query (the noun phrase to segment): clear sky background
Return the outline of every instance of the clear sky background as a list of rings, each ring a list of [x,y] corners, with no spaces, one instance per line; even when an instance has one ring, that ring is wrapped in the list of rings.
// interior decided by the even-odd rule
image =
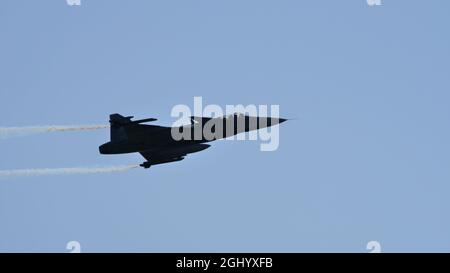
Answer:
[[[66,242],[78,240],[84,252],[161,252],[309,252],[366,252],[367,241],[379,240],[383,251],[450,251],[450,128],[450,68],[450,1],[383,0],[383,6],[369,7],[365,1],[209,0],[170,1],[156,0],[83,0],[80,7],[69,7],[64,0],[52,1],[5,0],[0,5],[0,126],[107,123],[109,113],[158,118],[161,124],[171,125],[170,111],[175,104],[193,105],[193,96],[203,96],[204,104],[279,104],[282,117],[299,118],[281,125],[280,148],[275,152],[260,152],[259,142],[215,142],[210,149],[187,157],[185,161],[122,173],[85,175],[10,178],[0,180],[0,251],[66,252]],[[98,146],[109,140],[109,130],[46,134],[0,140],[0,169],[45,168],[122,165],[144,162],[139,154],[107,156],[98,154]]]

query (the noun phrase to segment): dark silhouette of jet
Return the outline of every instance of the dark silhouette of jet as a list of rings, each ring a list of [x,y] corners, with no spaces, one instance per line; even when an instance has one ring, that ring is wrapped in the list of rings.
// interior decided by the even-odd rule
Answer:
[[[156,121],[157,119],[151,118],[132,121],[133,116],[125,117],[119,114],[110,114],[110,141],[100,146],[98,151],[102,154],[119,154],[139,152],[147,161],[139,165],[145,168],[155,165],[183,160],[187,154],[194,153],[207,149],[211,146],[207,143],[219,139],[229,137],[234,135],[280,124],[288,119],[265,117],[255,117],[238,114],[218,118],[198,117],[191,116],[191,124],[178,127],[166,127],[154,125],[141,124],[143,123]],[[181,134],[185,137],[180,138]]]

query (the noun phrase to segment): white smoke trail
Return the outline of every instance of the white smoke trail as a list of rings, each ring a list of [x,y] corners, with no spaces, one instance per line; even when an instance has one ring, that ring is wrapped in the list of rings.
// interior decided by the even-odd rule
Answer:
[[[4,138],[16,136],[24,136],[34,134],[53,132],[81,131],[88,130],[94,130],[106,128],[111,127],[108,125],[78,125],[62,126],[55,125],[51,126],[39,126],[17,127],[0,127],[0,138]]]
[[[139,165],[127,165],[123,166],[119,166],[99,167],[87,167],[65,168],[60,168],[48,169],[50,168],[42,169],[26,169],[4,170],[0,170],[0,178],[4,177],[27,176],[35,176],[58,175],[62,175],[85,174],[110,173],[115,172],[124,172],[139,167]]]

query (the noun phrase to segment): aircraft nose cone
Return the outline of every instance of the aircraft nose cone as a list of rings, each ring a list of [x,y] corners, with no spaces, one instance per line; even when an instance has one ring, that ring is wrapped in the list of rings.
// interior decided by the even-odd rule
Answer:
[[[279,118],[279,124],[280,124],[288,120],[289,119]]]

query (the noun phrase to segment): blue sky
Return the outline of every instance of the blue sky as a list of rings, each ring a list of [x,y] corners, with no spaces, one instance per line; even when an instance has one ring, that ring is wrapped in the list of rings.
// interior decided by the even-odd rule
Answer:
[[[193,96],[202,96],[205,104],[279,104],[281,116],[299,118],[280,126],[280,148],[275,152],[261,153],[258,142],[214,142],[212,148],[190,156],[182,162],[111,174],[9,178],[0,180],[0,251],[65,252],[66,242],[78,240],[84,252],[249,252],[366,252],[367,241],[379,240],[383,251],[450,251],[450,178],[449,79],[450,43],[448,33],[450,5],[449,1],[383,0],[383,6],[369,7],[364,0],[342,1],[233,0],[229,1],[163,1],[83,0],[80,7],[70,7],[63,1],[39,1],[5,0],[0,6],[0,126],[106,123],[110,113],[158,118],[161,124],[171,125],[170,111],[175,104],[193,105]],[[47,168],[120,165],[140,163],[144,160],[138,154],[107,156],[98,154],[98,146],[109,139],[108,129],[90,132],[56,133],[0,140],[0,169]]]

